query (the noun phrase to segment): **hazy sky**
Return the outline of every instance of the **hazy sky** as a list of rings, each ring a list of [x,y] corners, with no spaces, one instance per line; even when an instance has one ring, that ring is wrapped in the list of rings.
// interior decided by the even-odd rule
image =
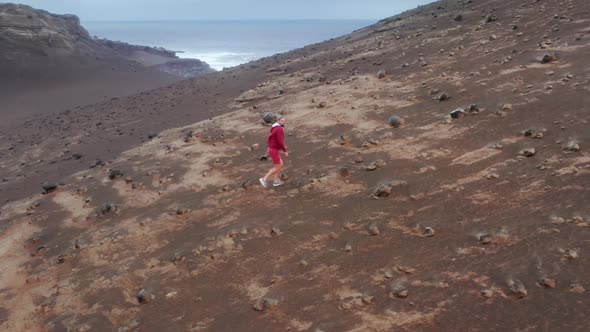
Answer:
[[[36,8],[44,9],[54,13],[62,14],[66,13],[78,15],[82,20],[148,20],[183,19],[373,19],[377,20],[397,14],[403,11],[433,1],[431,0],[262,0],[92,0],[14,0],[14,2],[26,4]]]

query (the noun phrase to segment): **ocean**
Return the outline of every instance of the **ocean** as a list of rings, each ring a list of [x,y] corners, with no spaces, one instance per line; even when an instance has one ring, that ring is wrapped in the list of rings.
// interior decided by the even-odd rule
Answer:
[[[206,62],[215,69],[220,70],[226,67],[231,67],[264,57],[302,47],[346,34],[376,22],[369,20],[292,20],[288,21],[124,21],[86,21],[81,23],[92,36],[139,45],[163,47],[170,50],[181,52],[176,54],[182,58],[196,58]]]

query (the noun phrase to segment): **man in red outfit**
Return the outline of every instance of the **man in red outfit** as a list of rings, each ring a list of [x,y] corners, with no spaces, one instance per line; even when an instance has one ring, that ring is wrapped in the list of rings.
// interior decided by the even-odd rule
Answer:
[[[280,179],[280,173],[284,166],[280,153],[281,149],[287,157],[288,155],[287,148],[284,142],[284,133],[285,117],[280,117],[277,122],[272,125],[268,139],[268,146],[267,151],[272,160],[274,166],[264,177],[259,179],[261,184],[265,187],[267,187],[269,178],[273,176],[273,186],[276,187],[282,185],[283,183]]]

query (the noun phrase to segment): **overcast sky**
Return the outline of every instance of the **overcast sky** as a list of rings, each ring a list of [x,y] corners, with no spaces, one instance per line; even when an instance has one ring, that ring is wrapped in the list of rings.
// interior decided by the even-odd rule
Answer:
[[[182,20],[193,19],[322,19],[381,19],[432,1],[431,0],[262,0],[93,0],[17,0],[13,2],[26,4],[36,8],[44,9],[54,13],[63,14],[67,13],[78,15],[83,21],[96,20],[161,20],[178,19]]]

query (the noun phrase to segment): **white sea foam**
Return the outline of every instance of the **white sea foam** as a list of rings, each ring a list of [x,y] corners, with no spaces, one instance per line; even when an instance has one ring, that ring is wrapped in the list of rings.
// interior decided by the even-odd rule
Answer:
[[[216,51],[207,52],[191,51],[185,51],[176,54],[181,58],[189,58],[198,59],[206,62],[213,68],[217,70],[221,70],[225,68],[233,67],[257,59],[266,55],[258,55],[255,53],[238,52]]]

